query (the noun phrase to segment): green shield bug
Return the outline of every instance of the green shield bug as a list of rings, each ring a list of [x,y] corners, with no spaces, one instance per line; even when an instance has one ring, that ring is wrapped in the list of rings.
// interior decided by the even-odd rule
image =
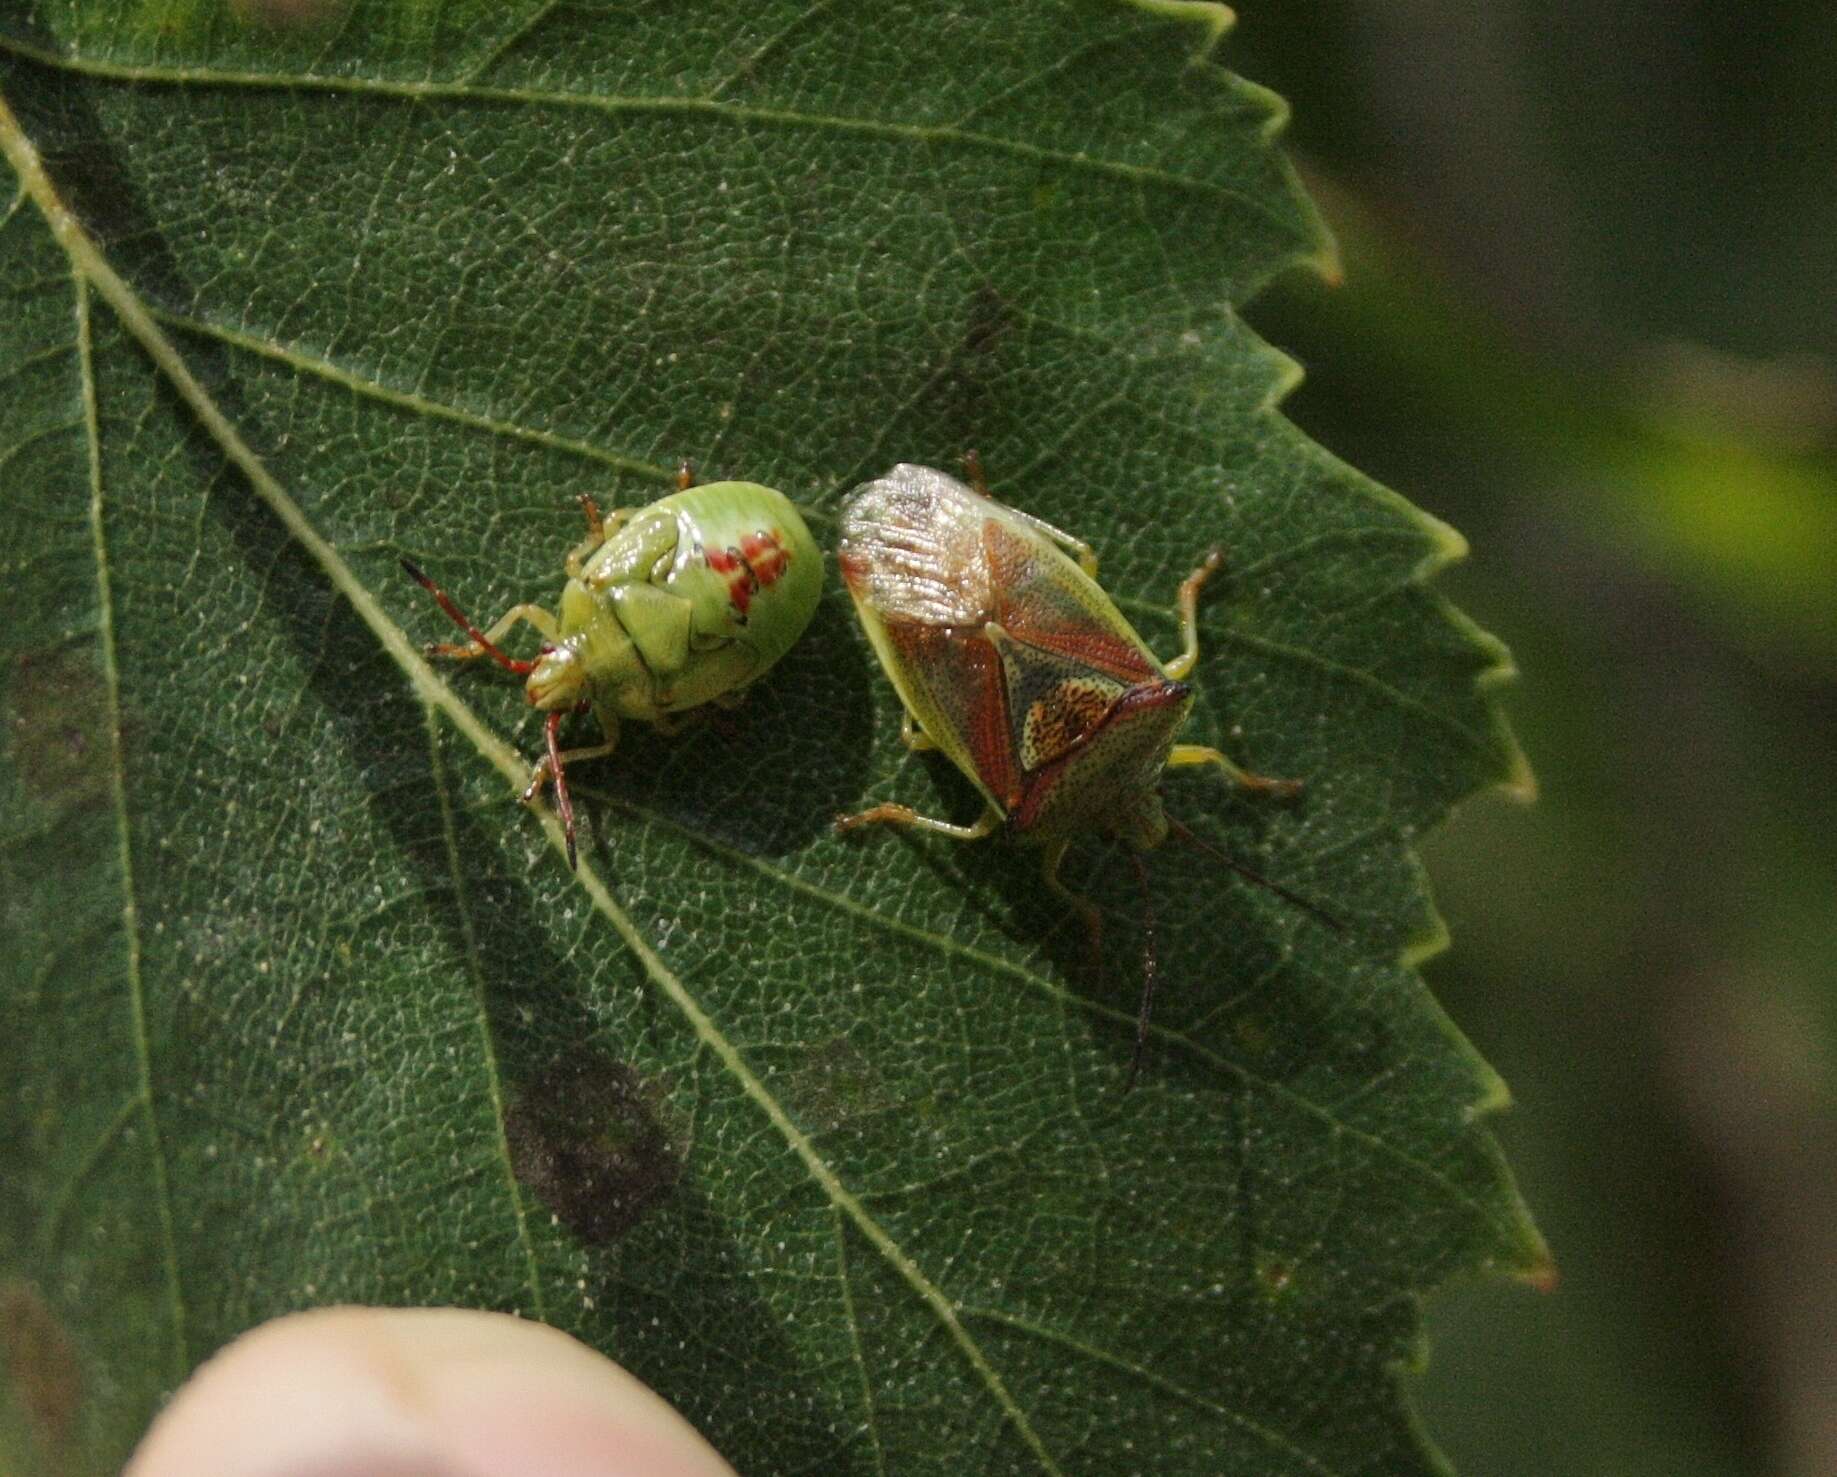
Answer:
[[[461,661],[487,657],[524,678],[528,703],[546,712],[546,755],[536,766],[522,799],[532,802],[552,776],[571,869],[576,863],[575,824],[564,766],[614,751],[622,719],[648,722],[669,733],[679,728],[681,715],[709,703],[731,705],[796,643],[817,609],[823,580],[821,556],[795,506],[779,492],[757,484],[732,481],[693,486],[685,464],[675,492],[645,506],[602,515],[591,495],[581,497],[588,535],[568,553],[558,615],[532,603],[515,606],[485,631],[475,626],[448,595],[411,561],[401,563],[471,640],[429,645],[427,654]],[[564,715],[591,710],[603,731],[595,745],[562,751],[558,728]],[[498,645],[519,622],[534,626],[545,642],[534,659],[513,659]]]
[[[1178,588],[1183,650],[1162,663],[1096,582],[1096,557],[1083,542],[989,497],[973,452],[966,460],[974,488],[934,469],[904,463],[852,492],[841,515],[838,563],[868,639],[906,708],[902,736],[911,749],[939,749],[982,792],[984,812],[968,826],[924,816],[891,802],[837,819],[838,830],[893,823],[970,842],[1001,829],[1019,843],[1042,848],[1044,882],[1082,914],[1095,945],[1101,930],[1096,906],[1067,889],[1057,874],[1070,842],[1086,832],[1112,836],[1138,852],[1161,845],[1171,831],[1337,928],[1318,908],[1210,848],[1164,813],[1158,785],[1167,766],[1213,765],[1243,789],[1281,798],[1298,794],[1300,783],[1251,774],[1215,748],[1175,742],[1194,701],[1187,679],[1198,661],[1197,604],[1201,588],[1223,561],[1215,549]],[[1145,976],[1131,1081],[1145,1044],[1155,977],[1152,916],[1146,930]]]

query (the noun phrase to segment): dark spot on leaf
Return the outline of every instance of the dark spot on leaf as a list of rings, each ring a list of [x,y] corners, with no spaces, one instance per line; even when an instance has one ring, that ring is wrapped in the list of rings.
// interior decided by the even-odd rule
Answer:
[[[926,390],[922,402],[926,419],[937,424],[944,446],[954,447],[953,456],[979,443],[999,417],[997,407],[1003,402],[1005,371],[1010,372],[1016,318],[1011,306],[997,287],[984,281],[970,287],[962,302],[957,340],[942,370]]]
[[[862,1118],[887,1110],[892,1104],[872,1066],[864,1056],[845,1039],[838,1037],[814,1046],[793,1073],[788,1095],[804,1124],[815,1132],[832,1132]]]
[[[585,1242],[601,1245],[627,1233],[671,1193],[681,1176],[681,1155],[658,1119],[659,1093],[629,1066],[584,1049],[570,1053],[540,1075],[507,1111],[505,1126],[513,1173],[558,1219]]]
[[[112,751],[107,688],[88,651],[62,650],[18,657],[9,674],[5,712],[6,741],[11,758],[27,788],[39,800],[60,809],[87,807],[103,803],[109,794]]]
[[[962,346],[969,356],[982,356],[995,352],[1014,326],[1013,315],[1001,293],[993,285],[984,282],[973,291]]]
[[[1259,1257],[1256,1270],[1257,1279],[1266,1297],[1272,1302],[1289,1291],[1294,1283],[1294,1268],[1286,1262],[1268,1257]]]
[[[44,1450],[59,1457],[65,1449],[82,1394],[82,1380],[76,1353],[69,1335],[39,1292],[27,1282],[13,1279],[0,1286],[0,1338],[7,1380]]]

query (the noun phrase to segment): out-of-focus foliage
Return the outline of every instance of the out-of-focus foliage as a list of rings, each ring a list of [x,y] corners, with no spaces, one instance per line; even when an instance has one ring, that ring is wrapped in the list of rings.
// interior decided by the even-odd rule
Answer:
[[[1554,1295],[1482,1288],[1445,1298],[1425,1401],[1461,1470],[1517,1477],[1546,1473],[1820,1477],[1837,1468],[1833,1200],[1837,1193],[1837,985],[1831,949],[1837,889],[1837,319],[1837,212],[1827,80],[1837,69],[1837,13],[1820,4],[1607,3],[1369,6],[1307,0],[1246,11],[1240,42],[1256,73],[1295,102],[1294,137],[1344,249],[1346,283],[1336,291],[1294,281],[1251,309],[1258,326],[1301,356],[1310,376],[1289,409],[1314,435],[1470,533],[1479,556],[1453,581],[1465,604],[1510,639],[1528,679],[1513,709],[1542,783],[1536,809],[1473,805],[1430,856],[1458,949],[1431,972],[1443,999],[1512,1083],[1520,1106],[1502,1129],[1565,1273]]]

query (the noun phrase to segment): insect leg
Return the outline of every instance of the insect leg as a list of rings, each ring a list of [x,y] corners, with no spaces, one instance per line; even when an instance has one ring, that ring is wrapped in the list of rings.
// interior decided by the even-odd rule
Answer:
[[[590,492],[580,493],[578,499],[588,526],[588,538],[595,543],[603,541],[606,532],[602,515],[596,501]]]
[[[492,649],[501,644],[508,632],[521,622],[534,626],[551,645],[560,639],[554,619],[546,609],[532,604],[522,604],[514,607],[471,642],[462,644],[432,643],[425,647],[426,654],[456,660],[472,660],[489,654],[495,658],[500,654]],[[514,670],[527,672],[534,663],[513,660],[507,664]]]
[[[1200,592],[1207,580],[1223,565],[1223,555],[1219,549],[1210,550],[1204,560],[1180,585],[1177,598],[1183,641],[1182,653],[1163,666],[1167,676],[1177,681],[1185,679],[1192,671],[1197,662],[1199,651],[1197,604]]]
[[[1136,1039],[1124,1091],[1133,1090],[1144,1058],[1158,975],[1155,920],[1146,864],[1139,852],[1130,851],[1130,856],[1142,890],[1144,944],[1142,993],[1138,1009]],[[1043,878],[1048,887],[1077,911],[1085,923],[1092,976],[1101,976],[1103,927],[1101,911],[1090,900],[1072,892],[1058,877],[1059,866],[1070,844],[1061,843],[1047,851],[1043,865]]]
[[[1101,911],[1087,898],[1070,890],[1058,877],[1060,865],[1069,848],[1069,842],[1061,842],[1046,849],[1042,864],[1042,878],[1047,887],[1079,914],[1086,930],[1091,967],[1094,974],[1101,973],[1103,924]]]
[[[633,509],[618,509],[603,515],[591,493],[581,493],[578,499],[588,526],[588,535],[573,547],[564,558],[564,570],[570,578],[577,578],[585,560],[622,527],[632,514]]]
[[[498,648],[503,638],[518,622],[526,622],[536,627],[551,645],[560,639],[553,616],[542,607],[526,604],[515,606],[486,631],[480,631],[441,587],[405,557],[401,562],[405,571],[433,596],[447,615],[474,638],[468,643],[430,643],[424,647],[425,654],[457,660],[469,660],[488,655],[512,672],[522,675],[533,669],[534,662],[510,658]]]
[[[870,824],[891,824],[938,833],[960,841],[973,841],[985,838],[998,828],[1003,818],[999,812],[991,808],[985,810],[974,824],[966,826],[923,816],[905,805],[885,803],[857,813],[838,816],[834,823],[837,831],[843,833]]]
[[[559,641],[559,633],[553,615],[541,606],[526,603],[513,607],[482,634],[485,646],[478,641],[457,645],[435,644],[427,648],[429,653],[461,660],[469,660],[490,654],[489,646],[501,644],[505,636],[520,622],[534,626],[546,641],[553,644]]]
[[[566,764],[607,755],[616,749],[618,738],[616,721],[609,722],[602,712],[603,740],[600,744],[564,751],[559,748],[558,732],[563,710],[551,710],[545,724],[547,753],[535,767],[528,785],[521,797],[523,804],[533,803],[552,774],[555,782],[558,812],[564,828],[570,870],[576,867],[576,848],[574,814],[565,773]]]
[[[1177,744],[1170,751],[1167,761],[1168,767],[1207,764],[1217,765],[1233,783],[1244,789],[1279,799],[1293,798],[1303,790],[1303,781],[1268,777],[1242,768],[1217,749],[1208,746]]]
[[[1165,674],[1177,681],[1186,678],[1196,665],[1199,654],[1197,604],[1202,587],[1223,564],[1223,553],[1215,547],[1180,585],[1177,599],[1183,638],[1183,648],[1179,656],[1164,664]],[[1174,745],[1167,762],[1170,767],[1210,763],[1218,766],[1240,788],[1266,794],[1276,798],[1291,798],[1301,791],[1303,782],[1260,775],[1238,766],[1219,750],[1208,746]]]

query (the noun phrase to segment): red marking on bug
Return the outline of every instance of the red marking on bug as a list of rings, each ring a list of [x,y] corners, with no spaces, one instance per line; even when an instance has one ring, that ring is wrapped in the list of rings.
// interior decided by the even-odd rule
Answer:
[[[753,571],[761,587],[770,587],[785,573],[790,561],[789,552],[783,547],[781,531],[775,529],[750,534],[742,538],[740,548],[741,555]]]
[[[777,529],[745,535],[738,546],[720,550],[711,549],[704,552],[708,567],[727,581],[730,601],[741,621],[746,620],[753,597],[762,589],[774,584],[788,568],[789,555],[782,545],[782,536]]]
[[[742,622],[746,620],[753,594],[760,588],[757,577],[739,549],[730,547],[724,550],[707,550],[706,555],[708,566],[727,581],[730,602]]]

